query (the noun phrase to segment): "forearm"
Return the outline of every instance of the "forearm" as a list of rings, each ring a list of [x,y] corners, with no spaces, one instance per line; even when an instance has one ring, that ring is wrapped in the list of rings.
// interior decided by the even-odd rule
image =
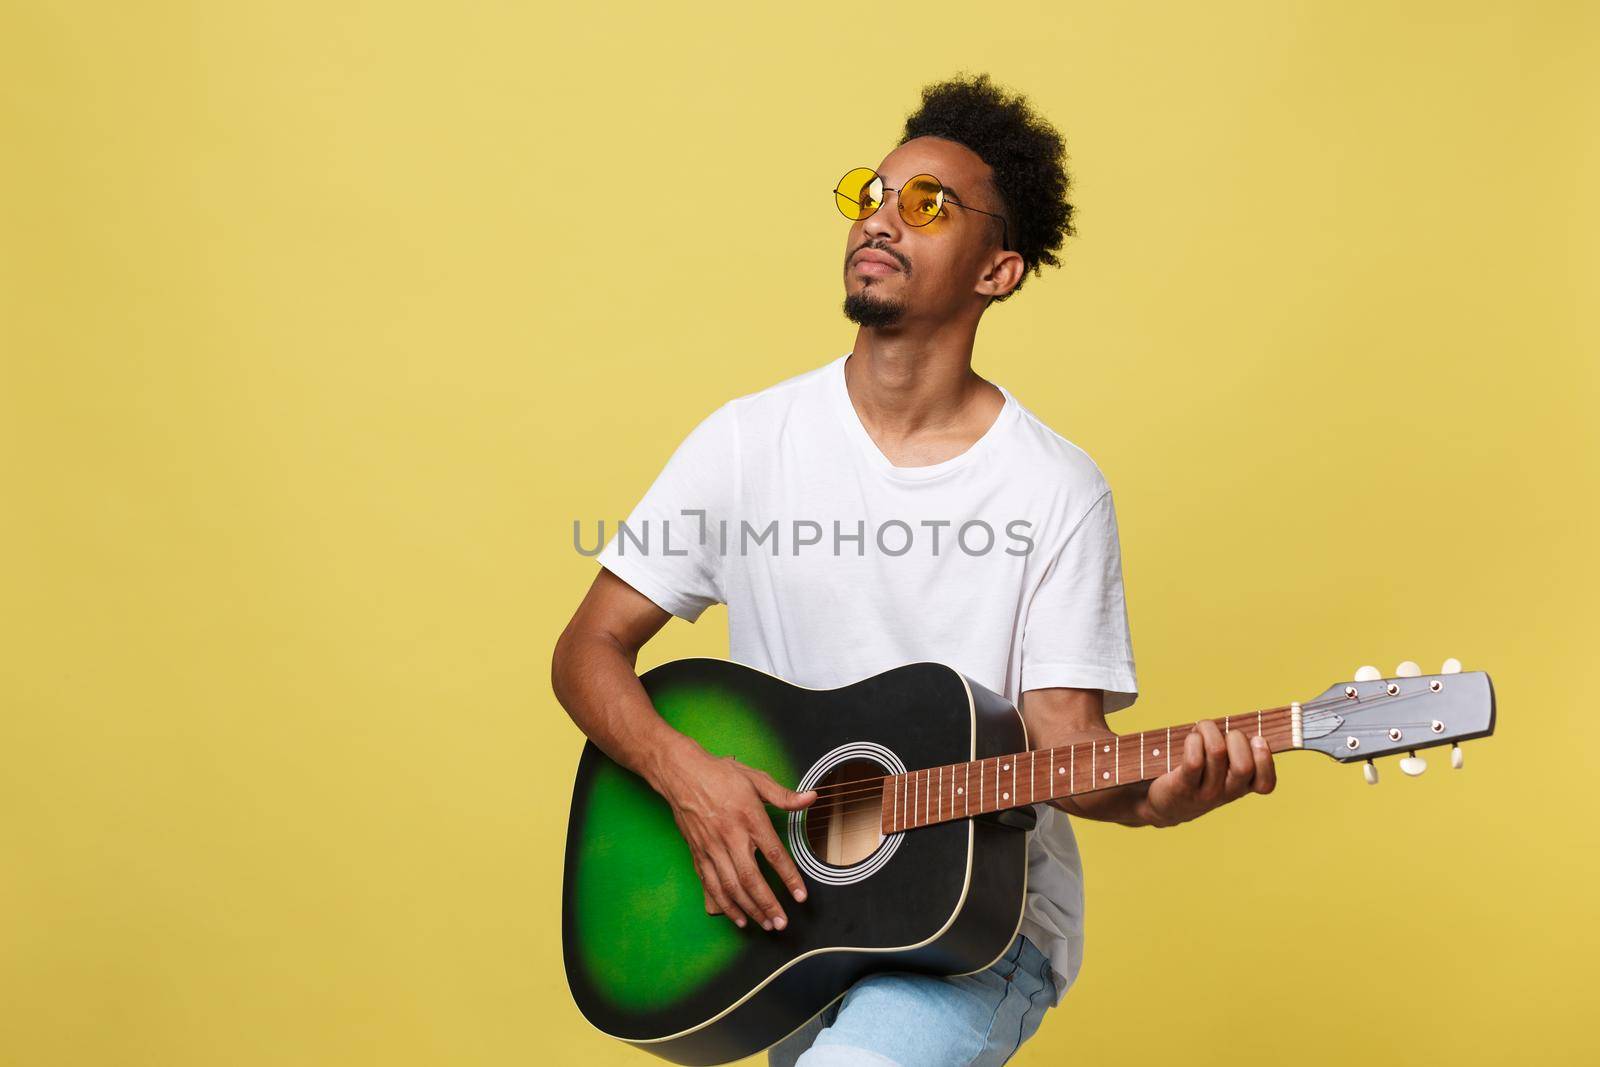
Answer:
[[[568,630],[558,641],[552,660],[552,685],[558,701],[588,738],[617,763],[638,774],[659,791],[665,766],[681,757],[696,743],[667,724],[655,709],[636,673],[636,653],[607,634]]]
[[[1164,825],[1148,804],[1148,783],[1141,782],[1054,800],[1050,803],[1071,815],[1133,827]]]
[[[1020,709],[1026,724],[1030,743],[1036,749],[1049,749],[1085,741],[1117,738],[1117,734],[1106,725],[1102,691],[1062,687],[1026,691]],[[1052,800],[1051,804],[1072,815],[1130,826],[1167,825],[1148,803],[1148,783],[1141,782]]]
[[[1087,792],[1050,801],[1055,806],[1071,815],[1133,827],[1165,824],[1148,804],[1149,782],[1137,782],[1122,786]],[[1079,730],[1068,734],[1057,734],[1035,747],[1045,749],[1085,740],[1112,739],[1119,735],[1104,727]]]

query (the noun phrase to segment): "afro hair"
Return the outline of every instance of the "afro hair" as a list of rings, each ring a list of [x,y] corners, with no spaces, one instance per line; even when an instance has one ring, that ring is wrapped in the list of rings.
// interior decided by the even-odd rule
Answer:
[[[920,108],[907,117],[900,144],[926,135],[958,142],[977,154],[990,168],[1008,226],[1011,248],[1022,256],[1025,270],[1016,287],[996,300],[1005,300],[1022,288],[1028,273],[1041,274],[1043,265],[1061,266],[1057,253],[1073,230],[1064,138],[1053,126],[1036,114],[1024,96],[1009,93],[994,84],[988,74],[959,76],[924,87]]]

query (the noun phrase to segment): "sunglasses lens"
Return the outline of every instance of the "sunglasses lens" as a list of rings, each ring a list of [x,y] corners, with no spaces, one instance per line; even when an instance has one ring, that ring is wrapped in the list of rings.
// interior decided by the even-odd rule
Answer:
[[[938,216],[942,207],[944,193],[941,183],[931,175],[922,174],[911,178],[899,192],[899,209],[902,217],[910,226],[925,226]]]
[[[883,196],[883,182],[873,169],[864,167],[851,170],[838,183],[835,190],[835,200],[840,212],[850,219],[859,220],[868,217],[880,206]]]

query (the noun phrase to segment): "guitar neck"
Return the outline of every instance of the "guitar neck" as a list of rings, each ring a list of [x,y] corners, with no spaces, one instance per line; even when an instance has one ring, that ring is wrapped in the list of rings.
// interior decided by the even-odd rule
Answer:
[[[1181,763],[1184,743],[1196,724],[1190,723],[1175,726],[924,769],[883,779],[882,828],[886,834],[1153,779]],[[1217,722],[1222,731],[1264,736],[1273,752],[1300,747],[1300,709],[1298,703],[1223,717]]]

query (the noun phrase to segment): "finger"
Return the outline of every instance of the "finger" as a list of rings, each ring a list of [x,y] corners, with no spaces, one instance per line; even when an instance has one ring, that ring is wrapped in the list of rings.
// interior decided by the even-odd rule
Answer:
[[[756,906],[760,915],[764,918],[763,928],[782,930],[787,926],[787,918],[778,900],[754,860],[755,843],[751,840],[748,852],[743,855],[738,865],[741,884]]]
[[[1198,733],[1191,731],[1183,741],[1183,751],[1177,765],[1151,783],[1148,796],[1158,810],[1168,814],[1190,804],[1201,783],[1204,769],[1204,748]]]
[[[755,778],[756,790],[763,800],[785,810],[801,810],[810,805],[817,797],[816,790],[809,790],[802,793],[795,792],[781,785],[764,772],[757,772]]]
[[[1220,730],[1213,721],[1207,720],[1197,724],[1205,752],[1205,767],[1203,779],[1199,790],[1203,795],[1214,797],[1224,788],[1227,770],[1228,756],[1226,743]]]
[[[715,861],[722,888],[725,894],[741,912],[760,924],[765,929],[771,930],[771,920],[764,917],[764,910],[756,904],[744,886],[737,862],[726,849],[722,849],[716,855]]]
[[[1230,731],[1224,736],[1228,754],[1228,764],[1225,780],[1225,795],[1230,799],[1236,799],[1248,791],[1253,780],[1255,769],[1251,746],[1246,735],[1239,731]]]
[[[721,884],[720,876],[717,871],[715,865],[708,860],[697,859],[696,866],[702,880],[704,890],[709,894],[717,909],[712,914],[720,913],[725,915],[742,929],[747,921],[744,915],[731,901]]]
[[[788,888],[793,898],[798,902],[803,902],[806,898],[805,884],[795,864],[769,822],[762,820],[754,835],[757,844],[769,864]]]
[[[702,886],[705,910],[708,915],[716,915],[721,913],[721,909],[713,898],[709,882],[700,864],[696,862],[695,867],[697,875],[702,882]]]
[[[1258,793],[1263,794],[1271,793],[1275,787],[1276,777],[1275,765],[1270,746],[1263,736],[1257,735],[1252,741],[1255,757],[1255,774],[1252,788]]]
[[[1151,795],[1159,805],[1166,806],[1174,802],[1184,803],[1196,793],[1201,783],[1204,769],[1204,749],[1198,734],[1192,730],[1183,742],[1183,752],[1176,766],[1151,783]]]
[[[1205,759],[1205,748],[1203,738],[1199,730],[1196,728],[1191,730],[1185,739],[1181,770],[1184,787],[1191,793],[1198,790],[1204,779]]]

